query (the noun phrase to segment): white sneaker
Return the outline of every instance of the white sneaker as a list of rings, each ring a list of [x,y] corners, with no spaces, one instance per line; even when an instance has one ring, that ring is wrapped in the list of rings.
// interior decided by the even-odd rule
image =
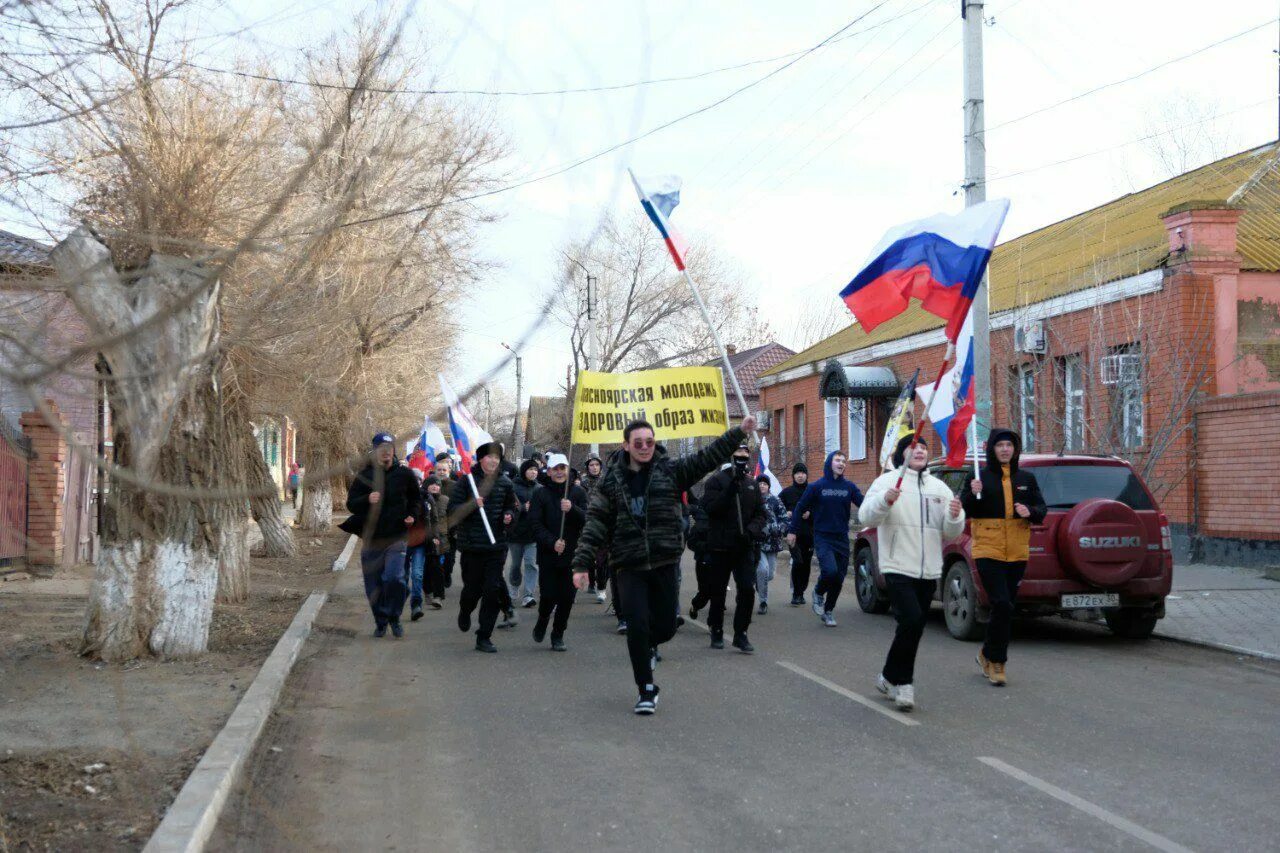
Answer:
[[[882,674],[877,674],[875,685],[877,691],[891,700],[896,698],[896,688],[886,680]]]
[[[605,603],[607,599],[606,593],[601,590],[596,592],[596,599],[598,603]]]
[[[906,712],[911,710],[915,707],[914,696],[914,688],[912,684],[906,684],[897,687],[894,698],[897,709]]]
[[[825,627],[836,627],[837,623],[835,617],[831,612],[824,612],[822,616],[822,621]]]
[[[814,613],[820,617],[822,616],[825,611],[824,601],[825,596],[816,592],[812,593],[812,608]]]

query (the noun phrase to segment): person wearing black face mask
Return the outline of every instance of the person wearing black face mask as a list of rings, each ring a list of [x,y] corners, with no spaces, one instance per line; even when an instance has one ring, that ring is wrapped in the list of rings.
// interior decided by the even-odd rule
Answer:
[[[707,544],[709,555],[708,573],[710,604],[707,622],[711,632],[711,648],[723,648],[723,624],[728,581],[732,576],[737,587],[733,624],[734,632],[733,645],[745,654],[755,651],[747,636],[755,599],[756,551],[767,521],[762,497],[752,477],[748,476],[749,450],[745,443],[738,447],[729,463],[707,481],[703,499],[709,522]]]

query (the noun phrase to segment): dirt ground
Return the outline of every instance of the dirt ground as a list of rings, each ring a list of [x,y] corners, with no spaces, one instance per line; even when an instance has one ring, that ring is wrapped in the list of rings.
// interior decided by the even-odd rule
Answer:
[[[331,564],[347,537],[337,530],[319,537],[298,535],[301,556],[294,560],[253,558],[249,603],[216,606],[208,654],[197,661],[136,660],[119,666],[93,662],[76,655],[91,569],[83,566],[48,578],[0,583],[0,852],[48,850],[137,850],[144,844],[192,768],[227,717],[307,595],[333,585]]]

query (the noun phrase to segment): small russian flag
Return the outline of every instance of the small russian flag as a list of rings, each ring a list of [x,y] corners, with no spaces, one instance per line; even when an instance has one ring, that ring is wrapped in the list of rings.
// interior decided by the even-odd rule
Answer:
[[[482,445],[493,441],[492,436],[481,427],[454,392],[442,375],[438,375],[443,397],[448,409],[450,430],[454,441],[455,449],[460,458],[460,472],[470,475],[474,461],[474,451]]]
[[[906,310],[913,296],[920,300],[922,309],[948,320],[945,332],[948,341],[955,343],[986,268],[1009,207],[1009,200],[999,199],[974,205],[955,215],[937,215],[890,229],[873,250],[867,264],[839,294],[864,330],[869,331]]]
[[[630,169],[628,170],[644,210],[659,232],[671,255],[678,271],[685,271],[683,256],[686,246],[685,241],[670,227],[669,218],[680,200],[681,179],[673,175],[666,175],[646,177],[643,182]]]

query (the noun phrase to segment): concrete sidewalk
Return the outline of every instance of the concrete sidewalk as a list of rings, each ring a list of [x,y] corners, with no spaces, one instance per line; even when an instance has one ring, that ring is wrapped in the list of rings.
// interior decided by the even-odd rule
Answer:
[[[1205,645],[1271,659],[1280,659],[1280,583],[1263,577],[1262,570],[1201,564],[1190,564],[1174,567],[1173,590],[1167,601],[1167,616],[1157,624],[1156,636]]]

